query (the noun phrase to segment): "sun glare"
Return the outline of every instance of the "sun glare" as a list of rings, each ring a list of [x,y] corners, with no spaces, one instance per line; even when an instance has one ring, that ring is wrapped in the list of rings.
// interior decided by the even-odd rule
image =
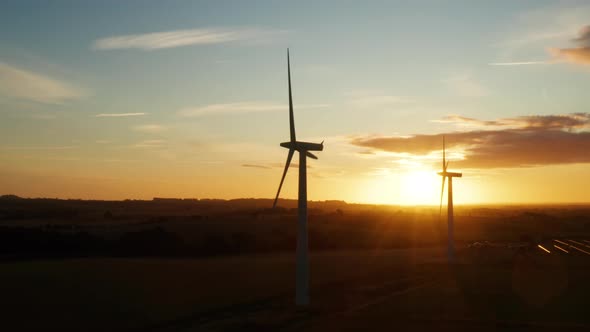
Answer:
[[[401,174],[400,193],[400,203],[408,205],[432,205],[437,203],[437,191],[436,189],[440,187],[440,178],[435,171],[429,170],[417,170],[415,171],[411,171]]]
[[[423,168],[419,168],[421,169],[404,171],[380,170],[374,174],[375,178],[364,187],[363,194],[363,201],[375,204],[428,205],[437,205],[440,198],[440,192],[441,180],[434,170]]]

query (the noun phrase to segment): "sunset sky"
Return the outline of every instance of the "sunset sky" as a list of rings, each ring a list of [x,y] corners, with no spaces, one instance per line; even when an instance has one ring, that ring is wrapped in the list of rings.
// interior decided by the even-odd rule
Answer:
[[[166,197],[207,198],[274,198],[288,151],[278,145],[289,138],[286,51],[290,47],[297,139],[315,142],[325,141],[325,149],[309,164],[309,199],[316,200],[336,199],[351,202],[395,204],[439,204],[442,134],[446,135],[450,170],[463,172],[463,178],[453,180],[456,203],[513,203],[590,202],[590,3],[586,1],[366,1],[138,1],[6,1],[0,3],[0,193],[31,197],[111,199]],[[297,198],[297,171],[292,166],[280,197]]]

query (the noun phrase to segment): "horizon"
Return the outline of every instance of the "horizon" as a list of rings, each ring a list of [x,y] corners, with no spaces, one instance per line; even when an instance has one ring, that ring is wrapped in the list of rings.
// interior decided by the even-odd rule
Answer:
[[[590,114],[586,109],[586,88],[590,83],[590,4],[580,1],[535,1],[480,3],[459,1],[410,3],[400,1],[342,5],[334,1],[291,4],[260,1],[248,4],[236,1],[219,2],[121,3],[117,1],[39,4],[32,1],[6,1],[0,16],[0,190],[24,197],[54,197],[104,200],[147,199],[154,197],[272,197],[276,192],[284,165],[285,151],[278,145],[289,137],[286,49],[290,48],[295,123],[300,140],[325,143],[325,149],[307,163],[309,200],[338,200],[363,204],[414,206],[439,206],[442,139],[445,135],[450,170],[464,173],[453,183],[455,204],[590,204]],[[297,198],[297,177],[293,169],[286,178],[280,198]],[[313,14],[305,9],[313,3]]]
[[[1,194],[0,199],[9,196],[14,196],[18,199],[43,200],[85,201],[112,202],[137,201],[145,201],[147,202],[160,200],[164,201],[169,200],[204,201],[225,201],[227,202],[239,200],[265,200],[272,203],[275,198],[261,197],[245,197],[225,198],[203,197],[153,197],[150,199],[126,198],[120,199],[88,199],[69,197],[25,197],[12,194]],[[512,202],[496,202],[492,203],[468,203],[460,204],[457,208],[466,207],[484,207],[488,206],[492,207],[507,206],[538,207],[579,206],[590,206],[590,202]],[[340,202],[349,205],[369,205],[391,207],[416,207],[439,208],[439,204],[406,204],[384,203],[360,202],[342,200],[328,199],[323,199],[319,200],[308,200],[309,203],[325,203]],[[282,201],[297,201],[297,198],[279,198],[279,202]],[[445,201],[442,206],[446,206]],[[281,207],[279,203],[276,207]],[[271,203],[268,207],[272,207]]]

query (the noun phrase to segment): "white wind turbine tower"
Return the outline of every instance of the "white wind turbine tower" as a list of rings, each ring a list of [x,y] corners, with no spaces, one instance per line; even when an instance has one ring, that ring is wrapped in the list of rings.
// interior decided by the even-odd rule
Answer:
[[[454,226],[453,203],[453,194],[452,181],[454,177],[462,177],[462,173],[452,172],[447,172],[448,162],[446,162],[445,149],[445,139],[443,135],[443,160],[442,164],[443,168],[442,172],[437,173],[442,176],[442,183],[439,214],[440,216],[442,213],[442,203],[444,191],[445,183],[445,179],[448,178],[448,244],[448,258],[449,262],[454,262],[455,257],[454,242]]]
[[[273,206],[276,207],[281,188],[294,153],[299,151],[299,182],[298,205],[298,216],[296,258],[296,305],[309,305],[309,268],[308,245],[307,214],[307,169],[306,165],[307,157],[315,159],[318,158],[309,151],[323,151],[323,142],[319,144],[307,142],[297,141],[295,131],[291,85],[289,51],[287,48],[288,72],[289,106],[290,141],[281,143],[280,146],[289,149],[286,164],[284,170]]]

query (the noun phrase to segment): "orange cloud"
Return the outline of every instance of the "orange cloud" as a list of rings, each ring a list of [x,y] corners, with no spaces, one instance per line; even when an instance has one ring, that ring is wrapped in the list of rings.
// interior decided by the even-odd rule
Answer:
[[[440,120],[435,120],[435,122],[447,123],[451,123],[468,126],[481,127],[502,127],[525,128],[552,129],[577,129],[590,128],[590,114],[586,113],[570,113],[572,114],[554,115],[546,115],[540,116],[536,115],[524,116],[494,120],[480,120],[459,115],[449,115]]]
[[[465,154],[465,159],[452,162],[456,167],[473,168],[501,168],[530,167],[543,165],[581,163],[590,163],[590,132],[582,130],[590,127],[590,113],[577,113],[565,115],[528,116],[492,121],[483,121],[462,117],[453,117],[454,122],[461,121],[474,122],[483,127],[479,130],[429,135],[417,135],[408,137],[380,136],[358,137],[351,140],[351,144],[370,149],[398,153],[405,153],[417,155],[424,155],[441,150],[442,136],[446,137],[447,146],[450,150],[461,149]],[[487,129],[491,126],[509,126],[504,129]]]
[[[272,168],[270,167],[265,165],[251,164],[243,164],[240,166],[244,167],[251,168],[270,169]]]
[[[243,164],[241,165],[242,167],[251,168],[268,169],[277,168],[284,168],[284,163],[268,163],[266,164]],[[300,166],[298,165],[300,164],[292,162],[290,165],[290,169],[292,167],[296,168]],[[309,166],[308,164],[308,169],[313,167]]]
[[[590,65],[590,47],[584,47],[580,48],[576,48],[556,49],[555,48],[549,50],[552,54],[552,55],[560,59],[568,62],[586,65]]]
[[[580,32],[578,37],[572,40],[579,45],[579,47],[573,48],[553,48],[549,50],[551,54],[555,57],[568,62],[587,65],[590,65],[590,25],[589,25],[582,28]]]

